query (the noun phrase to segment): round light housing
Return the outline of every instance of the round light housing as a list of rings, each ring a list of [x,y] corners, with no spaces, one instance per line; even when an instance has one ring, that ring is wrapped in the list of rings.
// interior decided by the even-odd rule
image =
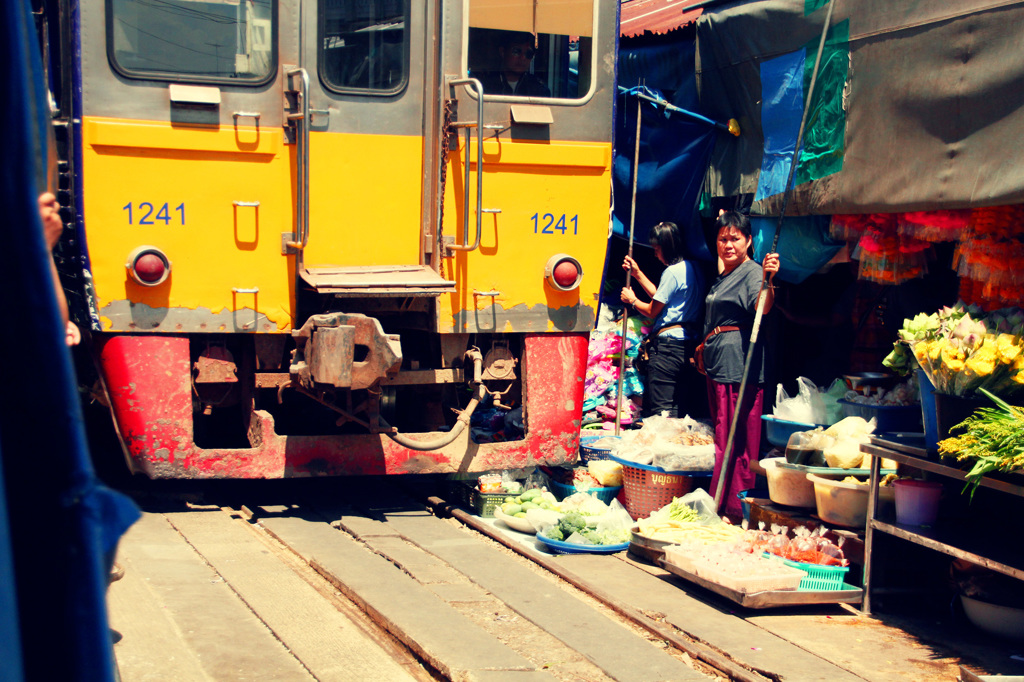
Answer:
[[[160,285],[169,277],[171,269],[171,263],[165,254],[154,246],[142,246],[134,250],[129,256],[126,266],[129,276],[136,282],[141,285],[150,287]]]
[[[560,291],[570,291],[579,287],[583,274],[583,269],[578,260],[566,254],[556,254],[549,259],[545,267],[545,279],[551,287]]]

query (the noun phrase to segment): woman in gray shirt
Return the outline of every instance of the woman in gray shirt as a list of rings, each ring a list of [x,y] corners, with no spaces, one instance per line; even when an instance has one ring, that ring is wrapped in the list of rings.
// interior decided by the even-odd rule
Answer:
[[[758,458],[760,443],[763,402],[764,360],[763,343],[757,343],[753,351],[748,383],[739,414],[729,471],[722,473],[725,446],[736,405],[762,280],[766,277],[764,314],[771,309],[774,298],[771,282],[779,267],[778,253],[768,253],[762,266],[751,258],[752,237],[749,218],[737,212],[721,212],[717,222],[718,231],[716,240],[720,275],[711,286],[705,301],[706,309],[704,328],[704,364],[707,377],[708,400],[715,433],[715,468],[710,490],[716,491],[719,477],[726,476],[721,512],[734,520],[742,519],[742,505],[736,494],[753,487],[755,475],[749,468],[749,462]]]

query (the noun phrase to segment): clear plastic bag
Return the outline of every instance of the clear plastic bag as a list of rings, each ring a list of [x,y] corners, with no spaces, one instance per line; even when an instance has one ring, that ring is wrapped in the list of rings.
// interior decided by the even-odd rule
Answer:
[[[809,379],[805,377],[797,378],[798,386],[798,392],[796,396],[789,396],[780,383],[777,388],[776,405],[774,409],[774,416],[783,420],[809,424],[827,424],[828,416],[824,400],[816,385]]]
[[[826,466],[824,455],[824,450],[834,444],[835,440],[819,428],[812,431],[794,432],[790,437],[785,450],[786,463],[810,466]]]
[[[641,464],[657,466],[667,471],[707,471],[714,468],[714,433],[711,425],[689,418],[671,418],[655,415],[645,419],[643,427],[628,440],[624,439],[615,453],[617,457]]]

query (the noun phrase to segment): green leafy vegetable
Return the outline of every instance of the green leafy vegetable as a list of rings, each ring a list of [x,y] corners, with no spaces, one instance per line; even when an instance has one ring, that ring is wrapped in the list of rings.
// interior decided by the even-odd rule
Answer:
[[[972,496],[982,477],[991,472],[1007,472],[1024,467],[1024,408],[1012,406],[983,388],[979,390],[995,403],[995,408],[980,408],[972,415],[950,430],[963,433],[938,442],[939,452],[944,455],[955,456],[958,461],[974,461],[973,467],[966,475],[967,485],[964,489],[970,488]]]

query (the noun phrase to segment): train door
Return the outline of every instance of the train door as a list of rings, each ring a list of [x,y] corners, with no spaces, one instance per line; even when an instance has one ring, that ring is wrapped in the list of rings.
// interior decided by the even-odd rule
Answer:
[[[442,227],[446,267],[460,283],[459,289],[441,298],[439,326],[441,332],[588,332],[595,324],[608,228],[617,3],[604,0],[469,0],[446,7],[446,25],[459,28],[463,42],[444,54],[445,91],[454,100],[455,129],[449,141]]]
[[[281,251],[281,233],[291,231],[293,208],[289,148],[285,142],[282,116],[283,81],[277,52],[295,44],[296,25],[290,2],[273,0],[169,0],[158,2],[111,1],[81,3],[79,13],[71,13],[82,62],[75,86],[81,88],[78,180],[81,214],[79,242],[88,246],[82,262],[88,271],[94,330],[107,332],[222,333],[277,333],[295,326],[292,305],[294,273]]]
[[[300,53],[294,57],[301,68],[291,89],[308,87],[308,110],[292,113],[308,127],[308,154],[302,150],[304,130],[297,130],[298,174],[308,173],[308,180],[297,178],[296,187],[307,194],[308,216],[301,218],[294,244],[301,278],[319,292],[356,296],[372,293],[435,295],[454,286],[436,274],[432,261],[430,198],[435,191],[437,163],[430,161],[437,138],[435,118],[438,88],[436,84],[437,18],[433,3],[405,0],[320,0],[302,4]]]

